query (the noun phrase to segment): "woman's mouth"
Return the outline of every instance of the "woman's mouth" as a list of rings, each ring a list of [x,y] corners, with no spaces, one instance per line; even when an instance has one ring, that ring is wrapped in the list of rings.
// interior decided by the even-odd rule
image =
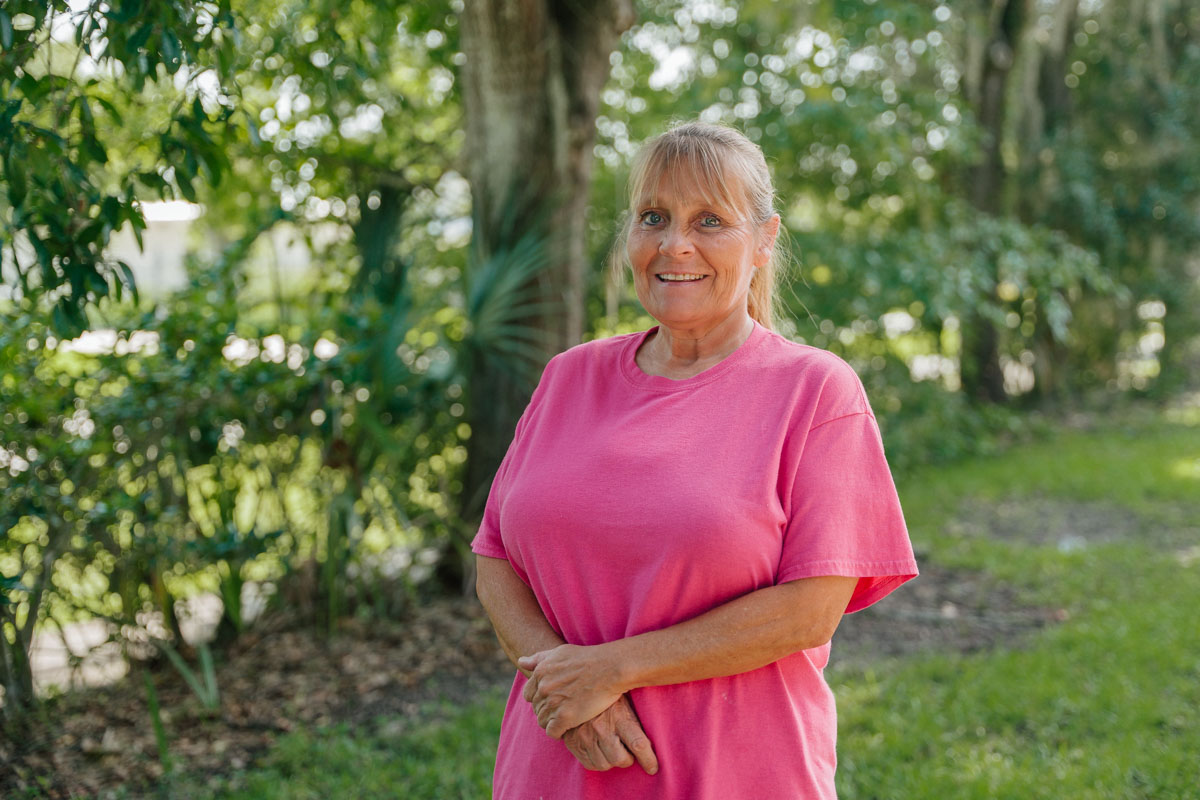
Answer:
[[[691,282],[696,282],[705,278],[706,276],[702,274],[682,273],[663,273],[655,275],[660,282],[672,282],[676,283]]]

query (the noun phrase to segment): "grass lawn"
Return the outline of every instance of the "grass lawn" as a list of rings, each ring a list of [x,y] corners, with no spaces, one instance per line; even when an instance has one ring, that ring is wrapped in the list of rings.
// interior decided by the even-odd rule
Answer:
[[[839,792],[843,800],[1012,798],[1016,799],[1200,798],[1200,518],[1200,426],[1154,421],[1090,432],[1065,432],[1000,455],[916,473],[901,480],[900,490],[919,557],[946,566],[980,570],[1013,586],[1022,603],[1059,609],[1064,620],[1001,648],[972,654],[934,653],[829,673],[839,700]],[[281,741],[263,763],[215,787],[201,788],[191,779],[179,778],[164,790],[174,796],[250,798],[402,797],[435,799],[487,797],[503,698],[491,695],[470,708],[432,710],[429,723],[402,731],[384,721],[370,735],[338,729],[294,734]],[[1079,516],[1101,525],[1086,536],[1063,535]],[[1002,509],[1009,516],[1003,535],[989,535],[988,523]]]
[[[980,568],[1013,584],[1030,603],[1064,608],[1069,618],[1010,649],[979,654],[933,656],[834,681],[841,709],[839,791],[844,800],[859,798],[1155,798],[1200,798],[1200,525],[1200,427],[1158,423],[1094,433],[1063,433],[1044,443],[1015,449],[1001,456],[914,475],[900,487],[915,539],[932,560]],[[1092,519],[1107,514],[1113,525],[1097,540],[1045,540],[1033,513],[1024,536],[981,538],[955,534],[954,516],[975,503],[986,510],[1001,499],[1038,509],[1089,508]]]
[[[328,800],[335,798],[423,798],[449,800],[490,797],[491,778],[505,697],[497,692],[464,709],[426,708],[427,722],[419,728],[389,732],[386,721],[371,735],[356,734],[340,727],[314,732],[300,732],[285,736],[261,765],[220,783],[216,789],[187,780],[165,792],[170,796],[236,798],[240,800],[265,800],[269,798],[300,800]]]

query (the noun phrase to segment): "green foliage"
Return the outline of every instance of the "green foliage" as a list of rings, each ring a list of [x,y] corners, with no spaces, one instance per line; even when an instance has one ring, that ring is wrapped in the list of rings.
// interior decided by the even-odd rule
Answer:
[[[550,264],[546,235],[535,226],[517,237],[514,242],[487,255],[476,253],[466,280],[465,316],[469,326],[463,338],[463,351],[466,358],[488,363],[490,368],[509,374],[513,380],[533,388],[543,365],[542,332],[530,325],[530,320],[537,319],[548,301],[538,281]]]
[[[6,713],[33,701],[27,654],[34,627],[45,618],[99,617],[113,622],[116,637],[149,640],[171,657],[182,642],[176,602],[204,589],[220,593],[225,605],[218,636],[231,639],[246,625],[241,602],[248,581],[276,584],[318,562],[320,583],[296,605],[332,628],[345,612],[400,613],[429,569],[422,548],[445,538],[454,520],[450,498],[465,436],[451,352],[439,342],[438,323],[402,289],[387,306],[357,294],[321,297],[285,339],[259,329],[243,312],[241,263],[254,234],[208,269],[195,268],[191,284],[164,305],[135,315],[129,327],[117,332],[114,351],[88,354],[67,348],[50,333],[44,318],[18,306],[2,310],[0,415],[0,488],[7,500],[0,510],[0,574],[5,575],[4,634]],[[214,688],[198,682],[198,694],[215,699]],[[148,612],[161,626],[148,634]]]
[[[998,452],[1013,442],[1027,439],[1046,428],[1047,424],[1034,415],[999,406],[973,404],[960,392],[950,392],[937,380],[911,381],[905,364],[897,357],[889,355],[882,369],[872,366],[849,353],[850,361],[859,365],[881,429],[888,461],[895,475],[904,475],[924,465],[945,463],[971,456]]]
[[[406,198],[417,192],[428,198],[456,157],[463,136],[459,128],[458,86],[451,68],[457,41],[457,17],[433,3],[296,2],[292,0],[239,0],[232,5],[239,39],[230,87],[236,87],[236,101],[254,123],[244,129],[228,130],[224,143],[234,170],[222,192],[205,191],[203,198],[212,224],[237,226],[247,208],[295,210],[305,223],[333,222],[353,227],[356,239],[364,238],[358,224],[374,210],[386,215],[394,208],[388,198]],[[394,215],[387,229],[394,237],[403,233]],[[363,255],[369,265],[377,260],[367,247]]]
[[[973,63],[990,23],[975,6],[806,2],[782,8],[751,2],[703,5],[659,1],[645,4],[641,21],[621,40],[598,122],[596,219],[615,219],[625,166],[638,141],[661,130],[669,119],[695,117],[737,125],[764,148],[774,173],[784,222],[792,231],[804,280],[792,292],[797,334],[816,345],[839,350],[841,337],[876,338],[877,356],[896,348],[882,336],[884,315],[902,310],[917,319],[928,349],[903,355],[911,367],[914,355],[947,357],[957,373],[972,368],[959,340],[969,325],[993,328],[1001,361],[1032,368],[1026,386],[1009,386],[1010,395],[1050,403],[1095,388],[1180,387],[1194,374],[1200,303],[1188,259],[1198,245],[1194,208],[1200,183],[1191,136],[1200,99],[1193,79],[1200,23],[1196,10],[1168,3],[1161,19],[1143,8],[1125,25],[1117,3],[1098,3],[1054,28],[1061,3],[1050,3],[1028,20],[1023,49],[1016,53],[1004,124],[994,131],[978,116]],[[985,140],[1001,136],[1007,175],[995,217],[965,205]],[[1172,343],[1147,359],[1145,337],[1161,333]],[[1058,35],[1068,42],[1060,63],[1044,45]],[[595,225],[593,247],[607,247],[612,227]]]
[[[0,201],[0,252],[5,251],[23,298],[44,294],[56,301],[52,325],[60,336],[73,336],[88,326],[84,309],[111,294],[119,301],[123,287],[136,292],[128,265],[106,258],[104,251],[113,232],[128,224],[139,237],[145,226],[137,202],[151,196],[196,198],[196,180],[216,185],[226,170],[226,157],[211,128],[231,124],[235,110],[219,97],[202,99],[195,83],[201,74],[212,71],[223,81],[230,63],[230,10],[226,2],[94,2],[78,8],[61,1],[15,0],[0,10],[0,98],[0,181],[7,191]],[[148,152],[143,163],[115,168],[109,153],[113,145],[122,142],[125,122],[113,89],[135,97],[151,87],[171,86],[175,74],[186,75],[186,89],[171,89],[171,109],[156,129],[142,131],[139,146]],[[64,28],[74,32],[70,40],[60,40]]]
[[[156,642],[160,650],[168,659],[174,668],[178,671],[201,704],[206,710],[214,712],[219,709],[220,697],[211,650],[207,643],[201,643],[198,647],[200,666],[199,674],[196,673],[170,644],[165,642]],[[151,714],[155,713],[154,703],[151,704]],[[159,735],[156,729],[156,737]]]
[[[1148,389],[1162,396],[1187,386],[1196,369],[1200,331],[1200,285],[1191,262],[1200,243],[1200,220],[1194,210],[1200,187],[1200,158],[1193,137],[1200,124],[1200,10],[1193,4],[1161,3],[1162,11],[1139,8],[1126,16],[1117,4],[1105,3],[1082,21],[1070,54],[1074,75],[1073,116],[1083,123],[1060,127],[1038,145],[1046,148],[1040,184],[1045,189],[1031,198],[1031,211],[1104,256],[1106,269],[1130,291],[1091,324],[1097,339],[1075,368],[1093,373],[1107,359],[1131,358],[1143,336],[1163,334],[1163,347],[1157,355],[1159,374],[1125,376],[1099,373],[1122,388]],[[1163,304],[1164,314],[1146,314],[1145,302]]]
[[[166,770],[169,770],[170,764],[169,746],[163,722],[156,689],[149,671],[143,670],[144,685],[146,689],[148,710],[150,714],[155,737],[155,741],[160,765]]]

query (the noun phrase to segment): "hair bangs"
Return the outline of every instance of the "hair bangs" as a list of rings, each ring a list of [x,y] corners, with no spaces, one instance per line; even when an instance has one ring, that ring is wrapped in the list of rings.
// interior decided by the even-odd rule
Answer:
[[[707,204],[735,217],[743,216],[747,200],[745,188],[725,163],[724,155],[713,142],[690,137],[662,137],[639,155],[631,173],[630,210],[635,212],[640,208],[658,205],[658,193],[664,189],[675,196],[683,192],[699,194]]]

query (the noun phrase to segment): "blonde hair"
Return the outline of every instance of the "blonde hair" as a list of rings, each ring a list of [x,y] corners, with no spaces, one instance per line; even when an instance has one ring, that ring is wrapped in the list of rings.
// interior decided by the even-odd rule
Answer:
[[[628,236],[636,216],[636,204],[653,195],[661,179],[677,180],[680,175],[693,175],[708,201],[742,213],[758,226],[764,225],[776,214],[774,188],[762,149],[739,131],[726,126],[694,121],[677,125],[644,143],[633,161],[628,182],[628,213],[610,253],[610,263],[618,279],[629,265],[627,251]],[[770,330],[780,310],[776,287],[787,266],[787,250],[779,243],[787,237],[781,226],[768,261],[754,272],[749,289],[748,310],[751,317]],[[738,197],[733,187],[740,185],[742,196]]]

